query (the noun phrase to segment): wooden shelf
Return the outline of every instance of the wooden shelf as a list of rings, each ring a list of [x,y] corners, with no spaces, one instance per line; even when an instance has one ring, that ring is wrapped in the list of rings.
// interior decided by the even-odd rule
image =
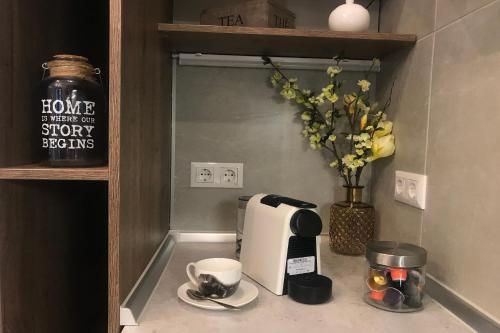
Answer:
[[[294,57],[330,58],[343,53],[344,58],[355,59],[371,59],[375,57],[380,58],[398,49],[414,45],[417,39],[416,35],[385,33],[365,33],[335,32],[323,30],[307,30],[242,27],[226,27],[202,25],[174,24],[159,23],[157,28],[167,39],[168,51],[176,53],[197,53],[220,54],[249,55],[285,56]]]
[[[36,164],[26,165],[0,168],[0,180],[75,180],[108,181],[108,166],[101,167],[79,168],[53,168],[41,166]]]

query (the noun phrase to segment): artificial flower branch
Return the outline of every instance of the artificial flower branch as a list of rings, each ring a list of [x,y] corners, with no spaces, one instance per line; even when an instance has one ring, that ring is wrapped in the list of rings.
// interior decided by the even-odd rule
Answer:
[[[295,79],[290,80],[272,60],[266,56],[261,57],[264,61],[264,65],[270,65],[274,68],[276,72],[274,77],[280,81],[284,80],[289,83]],[[328,147],[326,143],[328,140],[320,140],[317,144],[331,152],[332,152],[338,164],[341,164],[342,162],[340,155],[335,144],[334,140],[330,140],[332,147]],[[320,112],[315,104],[311,103],[309,107],[311,109],[314,111],[314,115],[319,116],[324,124],[327,124],[329,127],[328,137],[332,136],[335,129],[333,122],[327,122],[325,116]],[[301,91],[298,87],[294,89],[296,93],[300,94],[300,96],[304,101],[309,99],[311,94],[304,94],[309,91]],[[349,178],[345,175],[341,174],[342,177],[347,184],[351,183],[350,182]],[[272,81],[274,87],[276,86],[275,81]],[[332,102],[332,110],[334,107],[334,102]],[[302,116],[303,121],[305,117],[306,116]],[[279,79],[277,74],[277,73],[279,74]],[[306,129],[302,132],[306,131]]]
[[[358,91],[347,94],[341,93],[344,82],[337,79],[342,70],[339,64],[342,59],[336,58],[336,65],[328,67],[326,72],[329,77],[328,85],[322,89],[320,94],[315,94],[309,90],[300,90],[297,78],[288,78],[279,67],[268,57],[263,56],[264,65],[271,65],[275,71],[271,78],[271,82],[274,87],[281,86],[281,94],[284,98],[295,102],[303,108],[301,116],[304,126],[302,133],[304,137],[309,139],[309,144],[312,150],[326,149],[333,154],[334,160],[330,162],[330,167],[336,168],[347,186],[359,186],[360,178],[363,170],[366,165],[374,160],[392,155],[395,149],[395,140],[392,134],[392,122],[386,120],[385,112],[391,103],[392,89],[391,95],[382,108],[370,101],[370,89],[371,83],[367,78],[379,60],[374,59],[370,68],[365,74],[365,79],[357,81]],[[350,133],[340,132],[348,146],[349,153],[344,154],[341,149],[335,131],[339,130],[338,124],[342,117],[346,117]],[[330,101],[331,109],[324,110],[325,101]]]

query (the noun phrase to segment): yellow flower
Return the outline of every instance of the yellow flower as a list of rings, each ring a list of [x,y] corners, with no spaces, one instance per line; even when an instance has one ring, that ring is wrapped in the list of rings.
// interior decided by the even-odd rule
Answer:
[[[365,113],[369,113],[370,109],[370,107],[369,107],[365,104],[363,100],[359,99],[357,103],[358,108]]]
[[[278,71],[276,71],[271,78],[271,82],[274,87],[276,87],[283,77],[282,76]]]
[[[311,104],[320,105],[324,104],[324,96],[325,95],[321,94],[316,97],[311,97],[310,96],[309,101]]]
[[[319,143],[321,141],[321,137],[319,133],[315,133],[317,134],[312,135],[309,137],[310,143]]]
[[[365,114],[361,117],[360,124],[360,129],[363,130],[364,130],[367,124],[368,117],[367,114]]]
[[[345,95],[344,96],[344,103],[345,105],[349,105],[353,104],[357,97],[357,96],[354,92],[353,94]]]
[[[334,93],[335,94],[331,94],[327,96],[327,99],[332,103],[336,103],[338,100],[338,95]]]
[[[318,130],[312,127],[308,126],[305,128],[307,129],[309,133],[316,133],[317,131]]]
[[[295,99],[296,103],[301,104],[303,104],[305,101],[306,100],[302,97],[304,96],[298,95],[297,94]]]
[[[333,135],[333,134],[329,136],[328,139],[329,140],[333,142],[336,140],[336,135]]]
[[[378,138],[383,137],[391,133],[393,128],[393,123],[390,121],[382,121],[378,123],[377,129],[374,133],[374,138]]]
[[[298,90],[299,88],[298,83],[297,85],[298,79],[296,78],[292,78],[288,81],[289,83],[291,88]]]
[[[375,138],[373,142],[372,148],[372,155],[369,159],[370,162],[378,159],[390,156],[395,152],[395,139],[394,135],[386,135],[386,136]]]
[[[312,118],[310,113],[308,112],[304,112],[303,114],[302,112],[301,119],[305,121],[310,121]]]
[[[354,160],[356,156],[351,154],[347,154],[342,158],[342,162],[347,165],[348,164],[352,163]]]
[[[352,114],[355,112],[355,105],[354,105],[357,98],[357,95],[353,93],[354,94],[345,95],[344,98],[344,102],[345,106],[349,108],[349,113]]]
[[[329,164],[331,168],[334,168],[338,166],[338,160],[336,160],[334,161]]]
[[[315,143],[311,142],[310,144],[310,148],[313,150],[320,150],[322,149],[322,145],[318,143]]]
[[[293,85],[289,82],[286,82],[283,86],[283,88],[281,92],[281,95],[285,98],[289,100],[297,98],[296,97],[296,92],[292,86]]]
[[[367,133],[361,133],[358,138],[359,138],[358,141],[368,141],[370,139],[370,135]]]
[[[365,80],[359,80],[357,84],[360,87],[362,92],[366,92],[369,91],[371,83],[369,81]]]
[[[338,66],[330,66],[329,68],[328,66],[327,73],[328,75],[333,78],[333,77],[342,72],[342,68],[341,68]]]

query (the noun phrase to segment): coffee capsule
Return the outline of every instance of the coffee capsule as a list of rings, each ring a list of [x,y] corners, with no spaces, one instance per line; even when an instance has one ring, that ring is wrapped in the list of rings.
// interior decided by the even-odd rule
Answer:
[[[388,285],[387,284],[387,280],[379,279],[377,279],[374,277],[366,279],[366,283],[367,285],[370,290],[378,291],[382,291],[386,289],[387,289]]]
[[[397,289],[390,287],[385,290],[385,294],[383,300],[383,302],[387,305],[391,307],[400,307],[404,301],[405,297],[403,293]]]
[[[395,281],[404,281],[407,279],[407,275],[408,273],[406,269],[400,268],[391,268],[390,271],[390,275],[392,280]]]
[[[421,273],[415,270],[411,270],[408,275],[408,277],[404,284],[404,288],[403,291],[406,297],[404,303],[409,306],[415,308],[419,308],[422,306],[423,290],[423,277]]]
[[[379,302],[383,301],[385,294],[385,290],[380,291],[372,290],[371,290],[369,294],[369,296],[371,299],[376,301]]]

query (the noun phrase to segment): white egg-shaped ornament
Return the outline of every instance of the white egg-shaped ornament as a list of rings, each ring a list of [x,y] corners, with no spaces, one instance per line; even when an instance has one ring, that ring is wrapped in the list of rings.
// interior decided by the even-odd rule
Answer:
[[[339,31],[362,32],[368,30],[370,23],[370,15],[368,10],[362,6],[354,3],[354,0],[346,0],[346,4],[341,5],[336,8],[330,15],[329,20],[329,26],[330,30],[335,31]]]

